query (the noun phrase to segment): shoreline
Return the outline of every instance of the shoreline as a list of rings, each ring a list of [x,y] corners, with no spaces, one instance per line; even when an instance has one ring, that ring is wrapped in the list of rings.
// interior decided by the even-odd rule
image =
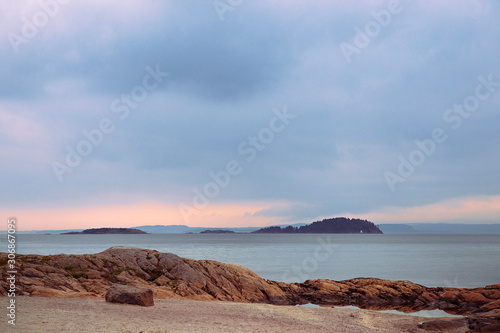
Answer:
[[[387,315],[396,316],[415,329],[415,320],[406,315],[376,312],[371,310],[398,310],[405,313],[436,309],[465,316],[461,318],[432,320],[422,317],[414,317],[426,322],[437,322],[437,328],[452,324],[462,328],[479,328],[489,326],[500,331],[500,284],[471,289],[442,287],[430,288],[407,281],[396,281],[371,278],[359,278],[341,281],[321,279],[305,281],[301,283],[288,283],[265,280],[246,267],[207,260],[197,260],[182,258],[174,254],[122,246],[117,246],[96,254],[43,256],[39,255],[18,255],[16,259],[15,296],[19,301],[19,319],[23,316],[23,302],[30,316],[49,317],[59,322],[59,317],[52,317],[46,310],[63,304],[60,310],[68,312],[63,318],[75,315],[75,307],[87,313],[86,304],[95,310],[87,316],[101,316],[102,311],[111,311],[109,316],[115,316],[111,309],[128,311],[131,317],[142,314],[161,316],[154,311],[162,312],[173,310],[166,303],[185,308],[188,304],[200,306],[195,314],[209,307],[216,314],[229,307],[245,312],[260,311],[253,319],[262,320],[270,310],[293,321],[307,313],[313,315],[322,314],[318,320],[333,324],[325,317],[338,315],[340,311],[353,311],[374,321]],[[159,306],[153,306],[158,310],[148,310],[133,305],[117,308],[115,304],[107,304],[102,298],[113,284],[119,284],[148,288]],[[0,267],[0,294],[7,297],[9,288],[7,264]],[[310,303],[323,307],[319,308],[296,307],[292,305]],[[193,318],[192,310],[186,309],[184,324]],[[359,309],[341,309],[336,306],[356,305]],[[0,253],[0,261],[8,261],[7,253]],[[289,328],[297,327],[301,322],[294,322]],[[316,323],[307,319],[308,326]],[[122,318],[125,322],[130,322],[130,318]],[[262,325],[274,325],[265,321]],[[206,301],[201,303],[188,303],[196,301]],[[222,323],[224,315],[220,315]]]
[[[394,333],[404,332],[419,333],[427,331],[417,327],[419,323],[430,319],[427,318],[384,313],[368,310],[333,308],[313,308],[264,304],[217,301],[201,301],[182,299],[155,299],[155,305],[151,307],[141,307],[130,305],[108,303],[101,299],[77,298],[59,298],[24,296],[18,296],[18,315],[15,328],[5,322],[0,325],[2,332],[78,332],[170,332],[250,332],[353,332],[366,333],[375,332]]]

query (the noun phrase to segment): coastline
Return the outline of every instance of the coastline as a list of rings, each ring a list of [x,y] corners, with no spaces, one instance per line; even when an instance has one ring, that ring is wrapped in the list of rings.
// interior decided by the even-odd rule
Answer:
[[[396,324],[387,322],[392,314],[396,322],[404,321],[408,332],[414,332],[420,322],[437,322],[437,327],[456,325],[453,329],[481,328],[488,324],[495,329],[500,329],[500,284],[471,289],[463,288],[429,288],[407,281],[396,281],[371,278],[360,278],[342,281],[324,280],[307,280],[301,283],[287,283],[265,280],[245,267],[208,260],[197,260],[182,258],[174,254],[123,246],[116,246],[100,253],[84,255],[18,255],[16,262],[17,277],[15,282],[16,308],[20,325],[24,325],[22,319],[24,314],[34,325],[47,324],[62,325],[61,320],[92,310],[86,315],[106,324],[114,322],[117,328],[122,320],[128,325],[135,325],[133,319],[144,317],[146,321],[163,318],[175,307],[185,308],[184,319],[179,322],[181,326],[196,320],[203,309],[213,309],[195,329],[206,331],[212,315],[221,317],[212,324],[235,325],[245,318],[252,317],[252,322],[260,322],[259,326],[271,326],[280,321],[283,329],[291,319],[290,330],[301,326],[299,318],[305,318],[303,322],[322,333],[327,325],[334,325],[330,317],[344,320],[348,309],[348,316],[359,320],[348,319],[349,325],[359,326],[355,331],[373,325],[372,329],[390,327],[380,332],[392,332]],[[147,310],[137,306],[109,304],[102,299],[112,284],[147,287],[156,300],[155,310]],[[390,310],[409,312],[438,309],[451,313],[464,315],[461,319],[432,320],[395,314],[382,313],[369,310]],[[0,267],[0,294],[7,297],[7,264]],[[234,311],[241,311],[241,316],[231,323],[227,323],[224,318],[232,315]],[[309,303],[326,306],[322,308],[300,308],[292,305]],[[331,307],[353,305],[368,310],[331,308]],[[119,318],[115,311],[129,313],[129,317]],[[7,253],[0,253],[0,260],[7,262]],[[101,318],[104,312],[109,312],[109,320]],[[46,311],[63,312],[55,317]],[[268,313],[276,313],[278,317],[266,318]],[[193,311],[189,306],[200,307]],[[231,326],[232,331],[242,330]],[[401,326],[395,329],[401,333]]]
[[[381,313],[374,311],[337,308],[308,308],[292,306],[283,306],[216,301],[199,301],[183,299],[155,299],[155,306],[148,308],[129,305],[107,303],[101,299],[77,298],[56,298],[21,296],[17,298],[19,311],[16,327],[9,327],[4,321],[0,326],[2,332],[111,332],[177,333],[202,332],[280,332],[321,332],[398,333],[403,332],[422,333],[427,331],[417,327],[419,323],[429,319],[402,315]],[[6,299],[0,298],[2,302]]]

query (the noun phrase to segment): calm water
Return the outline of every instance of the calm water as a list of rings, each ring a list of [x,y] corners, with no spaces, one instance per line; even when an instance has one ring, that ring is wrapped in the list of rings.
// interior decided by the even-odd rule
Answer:
[[[17,234],[18,254],[73,254],[96,253],[116,245],[123,245],[174,253],[182,257],[215,260],[226,263],[237,264],[247,267],[266,279],[288,282],[302,282],[307,279],[323,278],[337,280],[341,280],[359,277],[375,277],[384,279],[407,280],[427,286],[476,287],[500,283],[500,235],[376,235],[302,234],[298,235],[244,234],[158,234],[136,235],[21,235]],[[0,237],[0,251],[6,252],[7,248],[6,237]]]

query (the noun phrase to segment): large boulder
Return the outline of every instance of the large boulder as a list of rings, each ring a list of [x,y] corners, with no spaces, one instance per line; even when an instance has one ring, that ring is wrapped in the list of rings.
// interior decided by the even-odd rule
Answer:
[[[106,293],[105,298],[107,302],[128,304],[144,306],[154,306],[153,293],[151,289],[144,287],[138,287],[123,285],[115,284],[110,287]]]

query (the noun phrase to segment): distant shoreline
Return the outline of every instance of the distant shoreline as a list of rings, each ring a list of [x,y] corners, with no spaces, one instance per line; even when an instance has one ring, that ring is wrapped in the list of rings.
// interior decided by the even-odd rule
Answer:
[[[400,234],[417,235],[428,234],[473,235],[500,235],[500,223],[494,224],[470,224],[448,223],[407,223],[403,224],[376,224],[384,234]],[[198,234],[203,231],[208,230],[224,230],[233,231],[238,234],[248,234],[263,228],[261,227],[190,227],[186,225],[145,225],[128,228],[130,229],[141,230],[149,234]],[[82,232],[84,229],[67,229],[59,230],[49,229],[47,230],[35,230],[17,231],[18,234],[72,234]],[[300,223],[290,225],[296,228],[306,225],[305,223]],[[289,225],[278,225],[281,227],[288,227]]]

